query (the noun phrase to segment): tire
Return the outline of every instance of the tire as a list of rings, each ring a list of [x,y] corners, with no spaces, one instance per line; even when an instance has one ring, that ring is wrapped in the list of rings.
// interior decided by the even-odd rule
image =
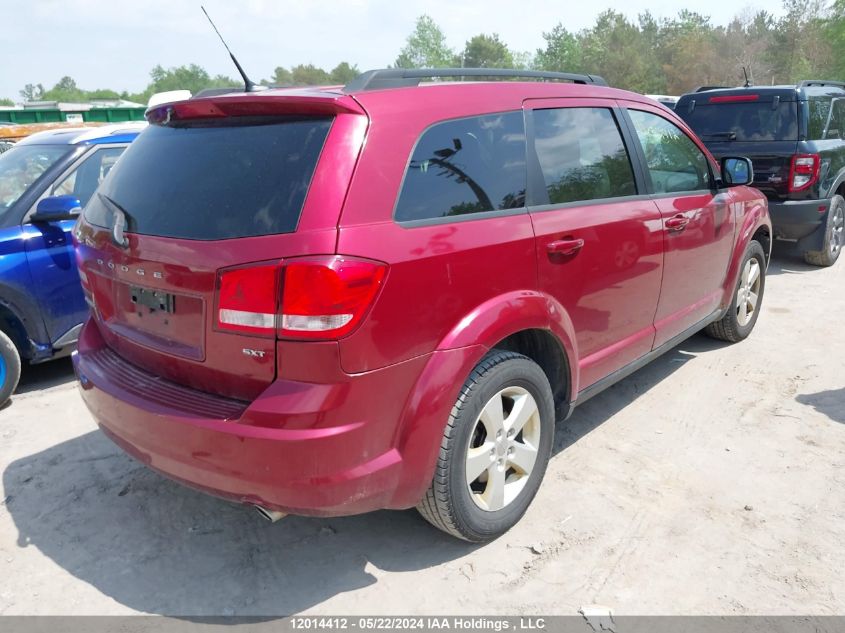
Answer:
[[[0,407],[5,405],[17,387],[20,376],[21,368],[21,363],[20,356],[14,344],[11,340],[4,332],[0,331]]]
[[[822,251],[808,251],[803,254],[806,262],[812,265],[825,267],[834,265],[845,246],[845,199],[839,195],[834,195],[831,202]]]
[[[711,337],[728,342],[738,342],[747,338],[753,329],[759,315],[765,289],[766,269],[766,256],[760,243],[752,240],[747,247],[740,268],[740,273],[730,306],[724,316],[720,320],[710,324],[705,328],[705,332]],[[756,295],[751,314],[747,309],[752,306],[750,295]],[[749,298],[745,303],[745,314],[740,314],[743,306],[742,298]],[[757,272],[752,283],[747,284],[745,280],[753,278],[755,267]]]
[[[432,484],[417,508],[428,522],[447,533],[469,542],[484,542],[497,538],[518,522],[535,496],[544,475],[551,454],[555,424],[553,395],[547,376],[537,364],[525,356],[512,352],[492,350],[475,368],[463,386],[445,427]],[[480,473],[472,482],[468,482],[469,452],[471,448],[475,457],[471,466]],[[503,417],[496,425],[495,402],[501,402]],[[498,426],[501,436],[498,441],[491,432]],[[521,431],[508,427],[522,421]]]

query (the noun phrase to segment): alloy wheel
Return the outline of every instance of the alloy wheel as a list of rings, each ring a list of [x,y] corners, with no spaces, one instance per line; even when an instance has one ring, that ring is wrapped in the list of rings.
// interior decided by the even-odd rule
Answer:
[[[466,457],[466,480],[473,502],[482,509],[491,512],[503,509],[516,499],[527,483],[537,460],[541,431],[540,411],[532,394],[522,387],[510,386],[498,392],[486,403],[473,427]]]
[[[737,308],[737,320],[739,325],[743,327],[747,325],[753,318],[756,312],[759,299],[760,289],[762,280],[761,275],[761,267],[759,261],[753,257],[746,261],[743,269],[738,291],[736,304]]]
[[[833,214],[831,232],[829,243],[830,253],[835,258],[843,246],[843,240],[845,240],[845,209],[842,205],[834,207]]]

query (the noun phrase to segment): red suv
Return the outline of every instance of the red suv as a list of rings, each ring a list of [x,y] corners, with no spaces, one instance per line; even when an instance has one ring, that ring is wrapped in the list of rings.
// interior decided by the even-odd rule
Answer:
[[[224,498],[256,506],[270,519],[289,513],[326,516],[415,507],[436,527],[471,542],[496,538],[519,520],[536,493],[550,457],[556,419],[702,328],[719,338],[735,342],[748,336],[759,314],[771,239],[766,199],[746,185],[753,171],[747,159],[725,157],[719,165],[685,124],[667,108],[637,94],[608,88],[600,78],[584,75],[519,72],[545,81],[426,82],[425,77],[514,75],[514,70],[393,70],[367,72],[344,88],[244,92],[157,106],[146,114],[152,125],[131,145],[87,207],[75,233],[82,283],[92,310],[74,358],[84,400],[105,433],[134,457],[167,476]]]

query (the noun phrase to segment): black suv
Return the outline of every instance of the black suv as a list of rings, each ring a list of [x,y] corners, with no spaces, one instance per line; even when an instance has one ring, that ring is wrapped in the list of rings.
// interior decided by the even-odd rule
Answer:
[[[757,86],[730,88],[701,88],[680,98],[675,110],[694,130],[717,158],[727,155],[744,155],[753,160],[755,186],[767,196],[776,239],[792,244],[811,265],[829,266],[835,263],[843,247],[843,227],[845,220],[845,83],[809,80],[790,86]]]

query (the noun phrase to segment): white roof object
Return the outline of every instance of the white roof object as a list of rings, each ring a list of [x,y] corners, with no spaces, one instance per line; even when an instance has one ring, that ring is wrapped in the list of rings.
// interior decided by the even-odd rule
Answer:
[[[153,94],[149,99],[147,107],[153,107],[160,104],[169,102],[187,100],[191,98],[192,94],[189,90],[175,90],[171,91],[166,91]]]

